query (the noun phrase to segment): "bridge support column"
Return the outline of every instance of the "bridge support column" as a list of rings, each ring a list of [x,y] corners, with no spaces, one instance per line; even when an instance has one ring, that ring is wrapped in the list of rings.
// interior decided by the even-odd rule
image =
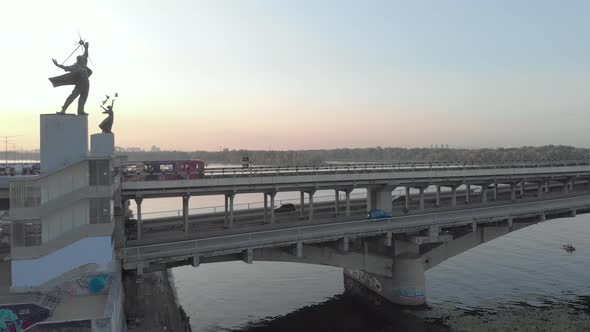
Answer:
[[[263,198],[264,204],[263,222],[265,224],[267,223],[268,215],[268,197],[266,193],[263,193],[264,200]]]
[[[514,183],[510,183],[510,194],[511,200],[513,203],[516,199],[516,184]]]
[[[270,192],[268,194],[270,198],[270,223],[273,224],[275,223],[275,200],[276,192]]]
[[[408,211],[410,208],[410,188],[411,187],[407,186],[405,188],[405,207]]]
[[[379,209],[389,213],[393,212],[392,211],[392,192],[394,188],[389,186],[373,188],[367,188],[367,210]]]
[[[393,233],[391,232],[387,232],[385,233],[384,246],[387,247],[392,247],[393,243]]]
[[[187,235],[189,231],[189,223],[188,225],[189,217],[189,203],[190,195],[191,194],[187,193],[182,197],[183,209],[183,215],[184,227],[184,231]]]
[[[550,192],[550,181],[548,180],[546,180],[544,184],[545,188],[545,192],[548,193]]]
[[[538,197],[542,197],[543,196],[542,194],[543,190],[543,186],[541,182],[537,182],[537,195]]]
[[[339,206],[339,190],[337,189],[335,189],[335,216],[339,215],[338,214]]]
[[[312,221],[313,219],[314,210],[313,201],[313,197],[315,193],[315,190],[313,190],[308,192],[309,198],[309,211],[308,215],[309,217],[309,221]]]
[[[137,217],[136,215],[137,221],[137,240],[141,240],[142,238],[142,214],[141,207],[143,199],[141,195],[139,195],[135,197],[135,201],[137,206]]]
[[[526,182],[523,180],[520,184],[520,196],[522,199],[525,195],[526,186]]]
[[[466,184],[465,193],[465,203],[468,204],[470,203],[471,190],[471,186],[470,184]]]
[[[487,196],[488,184],[486,183],[481,185],[481,203],[486,203],[487,201]]]
[[[493,187],[493,201],[497,201],[498,184],[497,182],[494,182]]]
[[[425,197],[424,193],[426,188],[424,187],[419,187],[419,208],[420,210],[424,210],[425,208]]]
[[[303,219],[304,215],[304,206],[305,208],[304,201],[304,192],[302,191],[300,191],[300,218]]]
[[[234,217],[233,209],[234,201],[235,194],[231,193],[233,194],[226,194],[225,197],[225,220],[224,226],[227,228],[231,228],[233,227]]]
[[[436,204],[435,202],[436,207],[440,207],[440,199],[441,187],[440,185],[436,185]]]
[[[451,206],[453,206],[453,207],[457,205],[457,196],[456,191],[458,186],[454,185],[453,185],[449,188],[451,188]]]
[[[346,200],[346,217],[351,216],[351,203],[350,198],[352,189],[347,189],[345,190]]]
[[[378,275],[360,270],[356,270],[344,269],[344,276],[345,292],[371,299],[377,297],[384,298],[395,304],[409,306],[418,306],[426,303],[425,290],[424,264],[420,257],[410,257],[406,258],[395,258],[391,277]]]

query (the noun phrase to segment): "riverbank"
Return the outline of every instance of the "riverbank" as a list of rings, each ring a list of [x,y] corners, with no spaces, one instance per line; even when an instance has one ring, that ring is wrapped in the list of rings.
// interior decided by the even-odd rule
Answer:
[[[524,331],[547,332],[560,331],[565,332],[590,331],[590,296],[582,296],[571,302],[549,303],[539,306],[535,306],[524,303],[516,303],[489,310],[455,310],[433,309],[417,315],[427,321],[435,321],[442,324],[455,332],[464,332],[477,330],[488,331]]]
[[[133,332],[147,331],[186,332],[191,332],[190,321],[183,309],[178,304],[174,283],[174,278],[170,272],[167,270],[144,274],[141,279],[138,289],[138,296],[137,307],[134,308],[137,316],[135,319],[131,319],[128,323],[128,331]]]

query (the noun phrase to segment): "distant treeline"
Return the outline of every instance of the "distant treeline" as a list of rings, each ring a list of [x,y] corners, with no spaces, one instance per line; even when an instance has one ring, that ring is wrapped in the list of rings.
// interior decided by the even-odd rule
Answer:
[[[501,148],[491,149],[448,149],[426,148],[364,148],[319,150],[277,151],[245,150],[201,151],[186,152],[180,151],[136,152],[121,152],[120,155],[127,155],[129,161],[201,159],[209,164],[242,164],[242,157],[248,157],[252,165],[319,165],[325,162],[333,161],[352,162],[390,161],[394,162],[415,161],[449,161],[472,162],[521,161],[552,160],[588,160],[590,155],[590,149],[567,146],[556,146],[550,145],[539,147]]]

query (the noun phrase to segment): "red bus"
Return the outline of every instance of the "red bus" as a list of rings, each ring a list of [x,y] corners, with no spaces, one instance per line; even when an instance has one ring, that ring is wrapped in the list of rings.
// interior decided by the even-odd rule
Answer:
[[[205,163],[200,160],[174,160],[172,161],[145,161],[140,163],[143,165],[143,175],[145,175],[145,180],[170,180],[193,179],[200,179],[204,178]],[[132,164],[137,167],[139,163]]]

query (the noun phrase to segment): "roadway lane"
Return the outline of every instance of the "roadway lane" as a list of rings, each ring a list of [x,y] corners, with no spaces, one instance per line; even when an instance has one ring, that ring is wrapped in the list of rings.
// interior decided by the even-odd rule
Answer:
[[[180,241],[170,238],[163,239],[164,243],[149,245],[133,244],[123,250],[123,259],[126,264],[127,268],[134,268],[129,263],[145,259],[162,259],[168,257],[178,258],[187,255],[215,256],[232,253],[239,253],[248,248],[277,247],[290,245],[299,241],[308,242],[321,242],[338,240],[348,235],[353,237],[381,235],[386,232],[401,233],[420,231],[434,225],[441,227],[452,227],[471,224],[475,222],[481,224],[498,221],[511,217],[517,217],[528,216],[548,212],[565,211],[571,209],[590,208],[590,195],[586,191],[583,195],[549,199],[542,199],[530,202],[525,202],[440,212],[442,211],[424,213],[383,220],[355,220],[309,225],[257,231],[243,228],[242,233],[203,237],[199,239]]]
[[[231,230],[223,227],[224,218],[223,213],[217,214],[211,214],[205,217],[197,216],[191,218],[188,236],[183,231],[183,223],[181,218],[169,218],[165,220],[155,220],[145,221],[143,231],[144,239],[140,241],[135,240],[135,229],[128,229],[127,233],[129,240],[129,245],[139,244],[158,243],[163,238],[185,239],[190,238],[203,238],[211,235],[232,234],[242,232],[246,229],[269,229],[316,224],[335,223],[353,220],[365,219],[366,207],[364,200],[356,200],[353,209],[351,205],[351,217],[343,217],[344,209],[341,210],[341,215],[335,217],[333,202],[324,202],[321,206],[314,210],[314,220],[310,222],[299,217],[299,212],[283,215],[277,214],[276,225],[264,224],[262,217],[262,209],[255,211],[244,211],[235,215],[234,226]],[[412,199],[415,208],[406,215],[421,215],[425,213],[432,213],[461,210],[468,210],[479,207],[496,206],[511,206],[509,187],[500,187],[498,194],[498,198],[496,202],[465,204],[465,192],[458,192],[457,204],[454,208],[450,206],[450,192],[441,192],[441,203],[443,207],[435,208],[435,193],[426,195],[426,209],[422,211],[417,210],[416,194]],[[530,188],[525,197],[516,202],[528,202],[565,197],[563,193],[555,191],[550,193],[539,199],[534,197],[532,193],[536,193],[536,189]],[[405,205],[405,200],[403,196],[394,201],[394,216],[404,216],[403,209]],[[573,196],[589,193],[579,185],[576,192],[568,194]]]

